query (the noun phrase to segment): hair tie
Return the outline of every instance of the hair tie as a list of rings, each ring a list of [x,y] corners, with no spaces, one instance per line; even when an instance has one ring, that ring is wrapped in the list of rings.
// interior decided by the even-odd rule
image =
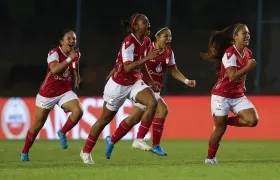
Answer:
[[[133,29],[136,18],[141,14],[136,14],[132,20],[131,25],[132,30]]]
[[[241,25],[241,24],[237,26],[233,32],[234,35],[237,30]]]
[[[155,36],[156,36],[162,31],[166,29],[168,29],[168,27],[163,27],[165,28],[162,28],[156,32]]]

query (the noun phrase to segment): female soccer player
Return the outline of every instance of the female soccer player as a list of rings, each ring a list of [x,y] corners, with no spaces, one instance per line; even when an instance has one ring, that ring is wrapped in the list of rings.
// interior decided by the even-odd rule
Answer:
[[[33,124],[27,133],[25,143],[23,148],[21,152],[21,161],[29,161],[29,151],[39,132],[44,125],[50,112],[56,104],[58,105],[67,112],[71,112],[71,114],[66,122],[62,128],[57,133],[60,139],[60,143],[62,148],[64,149],[68,148],[66,133],[72,129],[78,122],[83,115],[83,111],[79,100],[76,94],[72,90],[72,75],[74,74],[76,79],[75,83],[75,87],[78,88],[80,80],[79,69],[78,71],[79,64],[80,54],[79,50],[75,50],[76,42],[77,41],[75,32],[71,30],[67,30],[63,32],[60,42],[60,46],[53,49],[49,52],[47,59],[48,65],[47,74],[40,88],[36,98],[36,105],[35,120]]]
[[[221,31],[216,31],[210,39],[207,53],[201,53],[203,59],[214,62],[218,75],[218,79],[211,92],[211,109],[215,124],[215,128],[210,138],[208,146],[208,155],[205,161],[206,164],[217,164],[216,155],[222,137],[226,130],[227,125],[239,127],[254,127],[258,124],[259,118],[256,110],[252,103],[247,98],[244,94],[245,90],[246,90],[245,85],[246,74],[256,66],[256,62],[252,55],[251,50],[247,46],[249,45],[250,37],[250,33],[247,26],[244,24],[234,24]],[[236,115],[231,117],[227,117],[230,110]]]
[[[144,64],[149,60],[153,59],[160,54],[158,50],[148,50],[150,45],[150,39],[146,37],[150,32],[150,24],[148,18],[142,14],[135,14],[127,20],[123,22],[124,27],[131,33],[127,36],[126,36],[119,51],[118,57],[116,61],[113,75],[108,81],[105,87],[103,96],[104,102],[102,114],[92,127],[90,133],[82,150],[80,156],[85,164],[92,164],[94,163],[91,156],[91,152],[100,134],[106,125],[111,122],[117,112],[127,98],[136,102],[143,104],[147,107],[144,115],[143,116],[143,121],[151,122],[155,114],[157,103],[152,90],[145,84],[141,78],[142,76],[141,71],[148,80],[148,84],[158,91],[159,84],[151,79]],[[127,121],[123,120],[120,124],[115,133],[112,137],[106,137],[106,158],[110,158],[115,143],[116,143],[124,136],[125,136],[136,123],[132,121]]]
[[[195,87],[196,83],[195,80],[190,80],[185,77],[177,68],[173,51],[169,45],[170,45],[172,38],[171,30],[166,27],[158,29],[155,34],[153,38],[156,38],[152,44],[152,48],[160,50],[160,55],[153,59],[146,62],[147,69],[153,80],[163,84],[164,78],[164,73],[168,67],[168,69],[173,77],[177,80],[191,87]],[[168,109],[167,105],[164,100],[160,96],[160,92],[156,92],[155,96],[158,102],[158,104],[155,116],[152,122],[143,121],[141,121],[137,135],[137,137],[134,141],[132,145],[133,148],[137,148],[143,150],[149,151],[151,150],[158,155],[162,156],[166,156],[168,154],[160,147],[160,142],[163,131],[164,123],[168,113]],[[145,106],[141,105],[140,103],[136,103],[132,113],[127,119],[128,121],[130,118],[135,119],[135,117],[141,118],[145,110]],[[151,125],[152,123],[153,133],[153,143],[151,147],[145,143],[144,138],[148,132]],[[144,83],[146,80],[144,77]]]

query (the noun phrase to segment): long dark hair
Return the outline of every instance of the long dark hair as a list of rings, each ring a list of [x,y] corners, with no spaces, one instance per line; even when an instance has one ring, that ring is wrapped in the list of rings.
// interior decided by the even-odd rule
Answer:
[[[238,23],[227,27],[224,29],[220,31],[214,31],[211,36],[209,41],[208,48],[208,52],[204,53],[200,53],[203,59],[206,60],[210,61],[214,63],[214,67],[213,68],[216,72],[216,74],[219,74],[220,69],[222,60],[222,58],[227,48],[228,48],[234,44],[233,34],[237,35],[239,31],[241,26],[244,26],[244,24]]]

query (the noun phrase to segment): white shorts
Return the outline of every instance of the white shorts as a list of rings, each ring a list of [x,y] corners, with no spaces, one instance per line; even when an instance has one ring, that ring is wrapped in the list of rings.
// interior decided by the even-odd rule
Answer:
[[[144,111],[145,111],[146,107],[146,106],[137,102],[136,101],[134,105],[136,106]],[[157,100],[161,99],[160,92],[156,92],[154,93],[156,100]]]
[[[52,110],[56,104],[61,107],[64,103],[68,102],[74,99],[78,99],[77,95],[72,91],[69,91],[59,96],[55,97],[47,98],[49,97],[44,97],[39,94],[37,94],[36,99],[36,106],[38,106],[38,107],[50,110]]]
[[[103,99],[107,102],[106,106],[109,110],[114,111],[118,111],[119,109],[124,103],[126,99],[129,99],[135,102],[136,102],[136,95],[141,91],[146,88],[148,88],[150,87],[146,85],[143,80],[139,80],[134,84],[129,86],[125,86],[118,84],[111,79],[113,78],[110,78],[107,83],[104,90]]]
[[[227,98],[216,95],[212,95],[211,98],[211,105],[212,117],[213,115],[218,116],[227,116],[229,112],[230,111],[231,111],[235,114],[238,114],[239,111],[246,109],[255,108],[253,104],[248,100],[246,96],[241,97],[232,99],[233,98]]]

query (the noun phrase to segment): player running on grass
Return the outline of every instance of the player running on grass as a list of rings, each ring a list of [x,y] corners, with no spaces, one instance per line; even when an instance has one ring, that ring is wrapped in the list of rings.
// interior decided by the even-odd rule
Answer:
[[[120,49],[115,65],[115,69],[114,73],[105,86],[103,98],[104,98],[104,102],[102,114],[92,127],[85,144],[84,147],[80,153],[80,156],[85,164],[93,164],[94,162],[91,156],[91,152],[100,134],[107,124],[111,122],[119,109],[127,99],[143,104],[147,107],[144,116],[143,121],[152,122],[154,116],[156,111],[157,103],[152,90],[149,86],[147,86],[141,78],[143,73],[148,80],[150,86],[151,86],[157,91],[160,84],[152,80],[145,66],[143,66],[147,61],[153,59],[159,55],[159,50],[149,50],[150,40],[147,36],[150,32],[150,24],[148,18],[142,14],[135,14],[127,20],[123,21],[123,25],[130,33],[124,40]],[[139,122],[125,120],[122,121],[112,137],[106,137],[106,158],[110,158],[115,144],[130,131],[133,126]]]
[[[62,148],[64,149],[68,148],[66,133],[72,129],[76,125],[83,115],[83,111],[79,100],[76,94],[72,90],[72,77],[74,73],[76,79],[75,83],[75,87],[79,88],[80,78],[78,67],[79,67],[78,63],[80,58],[80,52],[75,49],[77,39],[74,31],[70,30],[67,30],[63,32],[60,42],[60,46],[57,47],[51,50],[48,54],[47,60],[48,64],[47,74],[40,88],[36,98],[36,103],[35,120],[33,124],[27,133],[24,146],[21,152],[21,161],[29,161],[29,150],[33,144],[35,140],[37,135],[44,125],[50,112],[56,104],[66,111],[71,113],[71,114],[62,128],[57,133],[60,139],[60,143]]]
[[[227,125],[239,127],[254,127],[258,124],[259,118],[256,110],[252,103],[247,98],[244,94],[246,90],[245,86],[246,74],[256,66],[256,62],[252,55],[252,51],[248,47],[250,39],[250,33],[248,27],[244,24],[234,24],[221,31],[217,31],[211,36],[207,53],[201,53],[203,59],[211,61],[215,63],[218,75],[218,79],[211,92],[211,109],[215,124],[215,128],[209,140],[207,157],[205,161],[206,164],[217,164],[216,155],[221,140],[226,130]],[[229,110],[233,112],[235,116],[228,117]]]

